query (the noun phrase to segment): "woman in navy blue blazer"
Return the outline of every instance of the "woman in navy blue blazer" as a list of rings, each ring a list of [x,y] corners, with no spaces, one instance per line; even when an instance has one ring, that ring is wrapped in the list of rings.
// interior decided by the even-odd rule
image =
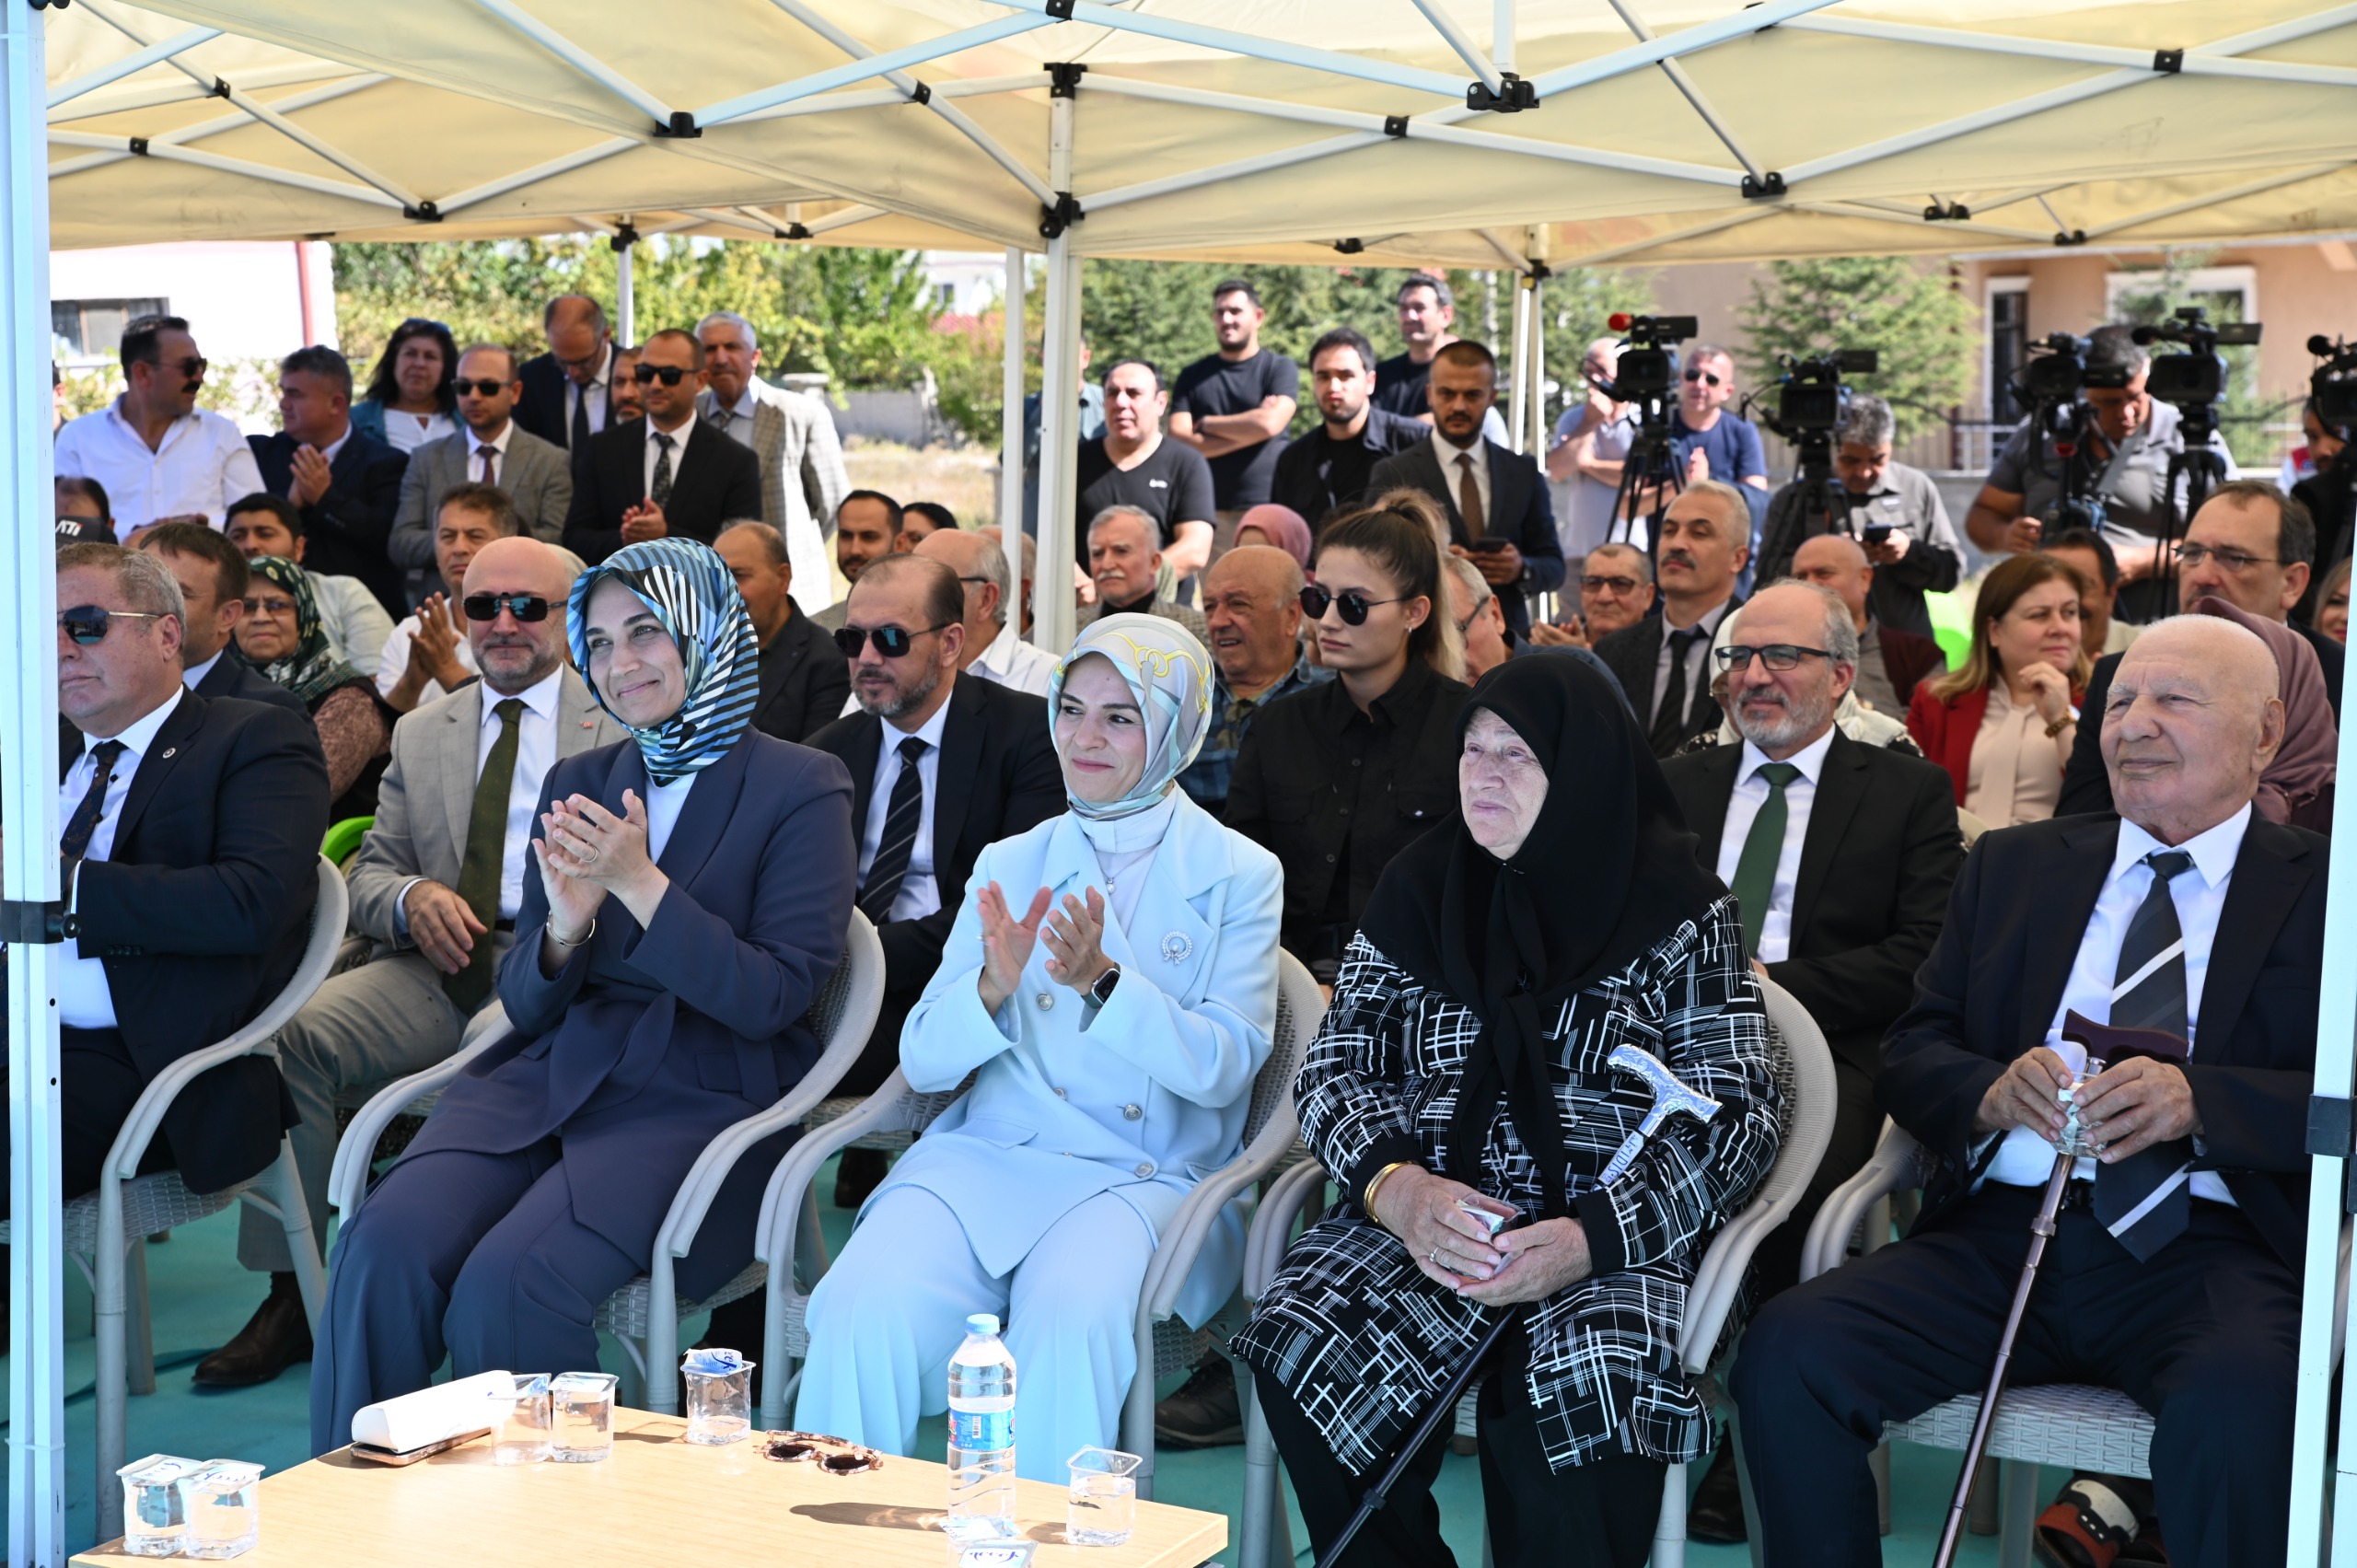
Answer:
[[[355,1410],[427,1385],[447,1353],[459,1376],[494,1368],[552,1372],[597,1366],[596,1308],[650,1263],[655,1237],[679,1181],[716,1133],[776,1101],[816,1062],[819,1046],[800,1021],[840,958],[855,885],[851,781],[836,758],[760,735],[748,723],[758,693],[756,637],[725,563],[707,545],[665,539],[626,547],[575,583],[567,611],[573,655],[597,699],[635,738],[560,761],[548,774],[517,930],[497,987],[513,1031],[472,1063],[339,1239],[311,1389],[314,1450],[344,1444]],[[779,1147],[740,1161],[679,1272],[679,1289],[701,1295],[747,1263],[761,1186]]]

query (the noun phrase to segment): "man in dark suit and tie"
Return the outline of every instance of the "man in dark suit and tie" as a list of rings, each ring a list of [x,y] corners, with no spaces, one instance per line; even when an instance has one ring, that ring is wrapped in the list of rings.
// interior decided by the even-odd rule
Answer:
[[[753,722],[756,728],[782,739],[802,742],[843,714],[850,691],[848,666],[828,633],[816,625],[791,595],[793,574],[787,543],[778,529],[761,520],[735,520],[725,528],[714,546],[729,567],[754,626],[759,648],[760,685]]]
[[[702,346],[691,333],[668,329],[648,338],[633,371],[646,399],[646,419],[625,422],[597,435],[575,457],[574,488],[563,541],[593,566],[625,544],[670,535],[712,543],[726,521],[761,516],[761,482],[759,459],[751,450],[696,417],[696,398],[702,383]]]
[[[2150,1462],[2170,1562],[2200,1568],[2285,1562],[2309,1162],[2306,1145],[2324,937],[2328,844],[2320,836],[2258,819],[2251,802],[2284,731],[2274,657],[2247,629],[2211,617],[2179,617],[2149,627],[2121,659],[2100,740],[2120,817],[2061,818],[1987,833],[1967,861],[1912,1007],[1887,1037],[1878,1099],[1936,1161],[1914,1235],[1778,1296],[1747,1330],[1733,1378],[1768,1562],[1881,1563],[1870,1456],[1884,1425],[1984,1386],[2064,1121],[2058,1100],[2084,1057],[2058,1033],[2068,1011],[2110,1026],[2159,1029],[2190,1042],[2183,1066],[2131,1056],[2085,1082],[2075,1099],[2098,1156],[2078,1160],[2010,1365],[2014,1384],[2089,1383],[2118,1388],[2156,1417]]]
[[[328,823],[328,778],[316,737],[297,717],[273,705],[205,699],[183,688],[180,646],[185,612],[176,583],[159,558],[103,544],[75,544],[57,555],[59,707],[88,744],[66,761],[59,796],[65,910],[78,921],[78,935],[63,946],[56,1004],[62,1028],[62,1167],[66,1198],[94,1191],[108,1150],[143,1089],[172,1062],[235,1033],[284,985],[298,963],[317,889],[316,853]],[[290,1117],[276,1067],[267,1057],[245,1056],[208,1070],[175,1098],[146,1168],[179,1168],[192,1190],[213,1193],[257,1175],[273,1162]]]
[[[620,424],[624,417],[612,395],[617,351],[611,342],[607,315],[598,301],[580,294],[552,297],[543,308],[543,329],[550,351],[523,363],[518,372],[523,392],[513,416],[517,424],[530,435],[578,455],[593,436]]]
[[[1764,588],[1737,612],[1726,660],[1730,716],[1742,742],[1683,753],[1663,763],[1663,773],[1698,842],[1699,855],[1737,895],[1748,955],[1763,974],[1794,994],[1825,1033],[1834,1055],[1837,1093],[1832,1140],[1796,1211],[1762,1246],[1755,1266],[1763,1291],[1777,1292],[1796,1283],[1803,1240],[1822,1201],[1870,1157],[1882,1121],[1874,1090],[1883,1034],[1910,1003],[1915,973],[1937,940],[1962,853],[1952,788],[1946,772],[1918,756],[1852,741],[1833,726],[1834,711],[1852,684],[1862,654],[1851,610],[1835,593],[1788,580]],[[1746,1532],[1730,1447],[1722,1447],[1689,1511],[1689,1536],[1708,1542],[1741,1541]]]
[[[405,455],[354,428],[349,416],[353,384],[349,363],[333,348],[312,344],[289,354],[281,364],[281,433],[247,437],[266,490],[299,508],[307,547],[307,567],[317,574],[354,577],[367,587],[390,614],[406,612],[401,572],[387,552],[408,459]]]
[[[1659,610],[1596,642],[1595,651],[1620,682],[1648,736],[1655,756],[1666,759],[1691,738],[1718,728],[1722,714],[1710,689],[1715,667],[1709,654],[1722,620],[1738,606],[1735,587],[1748,555],[1749,507],[1740,490],[1723,482],[1705,480],[1690,484],[1671,505],[1663,519],[1656,566]]]
[[[311,722],[308,708],[292,690],[262,677],[229,647],[235,625],[242,618],[250,575],[244,555],[226,535],[200,523],[166,523],[144,532],[137,548],[158,558],[180,587],[185,616],[180,646],[184,686],[207,701],[226,697],[271,703]],[[71,749],[81,749],[78,738]]]
[[[1498,596],[1514,633],[1527,638],[1530,620],[1526,596],[1561,588],[1566,573],[1546,485],[1535,461],[1483,436],[1483,422],[1495,400],[1497,368],[1492,351],[1478,343],[1458,338],[1441,348],[1434,357],[1427,388],[1434,424],[1433,436],[1375,465],[1368,486],[1372,496],[1399,486],[1419,489],[1440,502],[1447,512],[1453,552],[1471,558]]]

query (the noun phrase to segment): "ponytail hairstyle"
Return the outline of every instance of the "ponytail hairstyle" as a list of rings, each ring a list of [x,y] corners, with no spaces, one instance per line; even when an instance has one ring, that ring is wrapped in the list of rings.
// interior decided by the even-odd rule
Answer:
[[[1427,614],[1408,634],[1407,650],[1411,658],[1422,660],[1445,675],[1462,680],[1461,641],[1450,635],[1455,631],[1442,593],[1440,551],[1428,526],[1399,510],[1375,508],[1346,514],[1327,525],[1315,544],[1311,568],[1328,550],[1347,549],[1367,557],[1388,580],[1397,598],[1427,600]]]

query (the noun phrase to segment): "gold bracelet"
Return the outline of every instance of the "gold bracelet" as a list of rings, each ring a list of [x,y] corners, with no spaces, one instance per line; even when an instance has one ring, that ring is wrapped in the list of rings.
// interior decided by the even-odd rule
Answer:
[[[2062,730],[2077,722],[2075,715],[2067,714],[2063,718],[2051,722],[2045,726],[2045,734],[2048,738],[2055,738]]]
[[[1380,1226],[1384,1225],[1375,1208],[1375,1199],[1379,1190],[1389,1178],[1397,1172],[1411,1166],[1414,1162],[1396,1161],[1379,1169],[1365,1186],[1362,1199],[1362,1207],[1371,1220]]]

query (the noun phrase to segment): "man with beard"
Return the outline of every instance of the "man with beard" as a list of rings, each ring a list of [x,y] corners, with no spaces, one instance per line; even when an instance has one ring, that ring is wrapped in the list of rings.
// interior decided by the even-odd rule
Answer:
[[[1277,459],[1268,499],[1287,506],[1314,526],[1332,513],[1357,503],[1366,492],[1375,464],[1422,440],[1430,432],[1418,419],[1376,406],[1373,397],[1377,386],[1373,346],[1363,333],[1347,326],[1326,332],[1314,345],[1309,356],[1314,395],[1323,420],[1318,429],[1292,443]]]
[[[1833,712],[1854,681],[1861,650],[1851,608],[1824,587],[1786,580],[1767,587],[1744,606],[1718,662],[1727,669],[1732,720],[1743,741],[1668,759],[1662,771],[1698,841],[1698,854],[1737,895],[1748,951],[1757,970],[1790,992],[1819,1024],[1833,1052],[1838,1092],[1832,1141],[1797,1210],[1761,1247],[1757,1264],[1762,1291],[1770,1295],[1796,1283],[1801,1244],[1822,1201],[1870,1157],[1881,1121],[1874,1098],[1881,1037],[1910,1003],[1914,974],[1936,943],[1962,854],[1952,789],[1945,771],[1920,757],[1852,741],[1833,726]],[[1689,1514],[1689,1536],[1713,1542],[1742,1541],[1746,1532],[1730,1449],[1721,1448]]]

